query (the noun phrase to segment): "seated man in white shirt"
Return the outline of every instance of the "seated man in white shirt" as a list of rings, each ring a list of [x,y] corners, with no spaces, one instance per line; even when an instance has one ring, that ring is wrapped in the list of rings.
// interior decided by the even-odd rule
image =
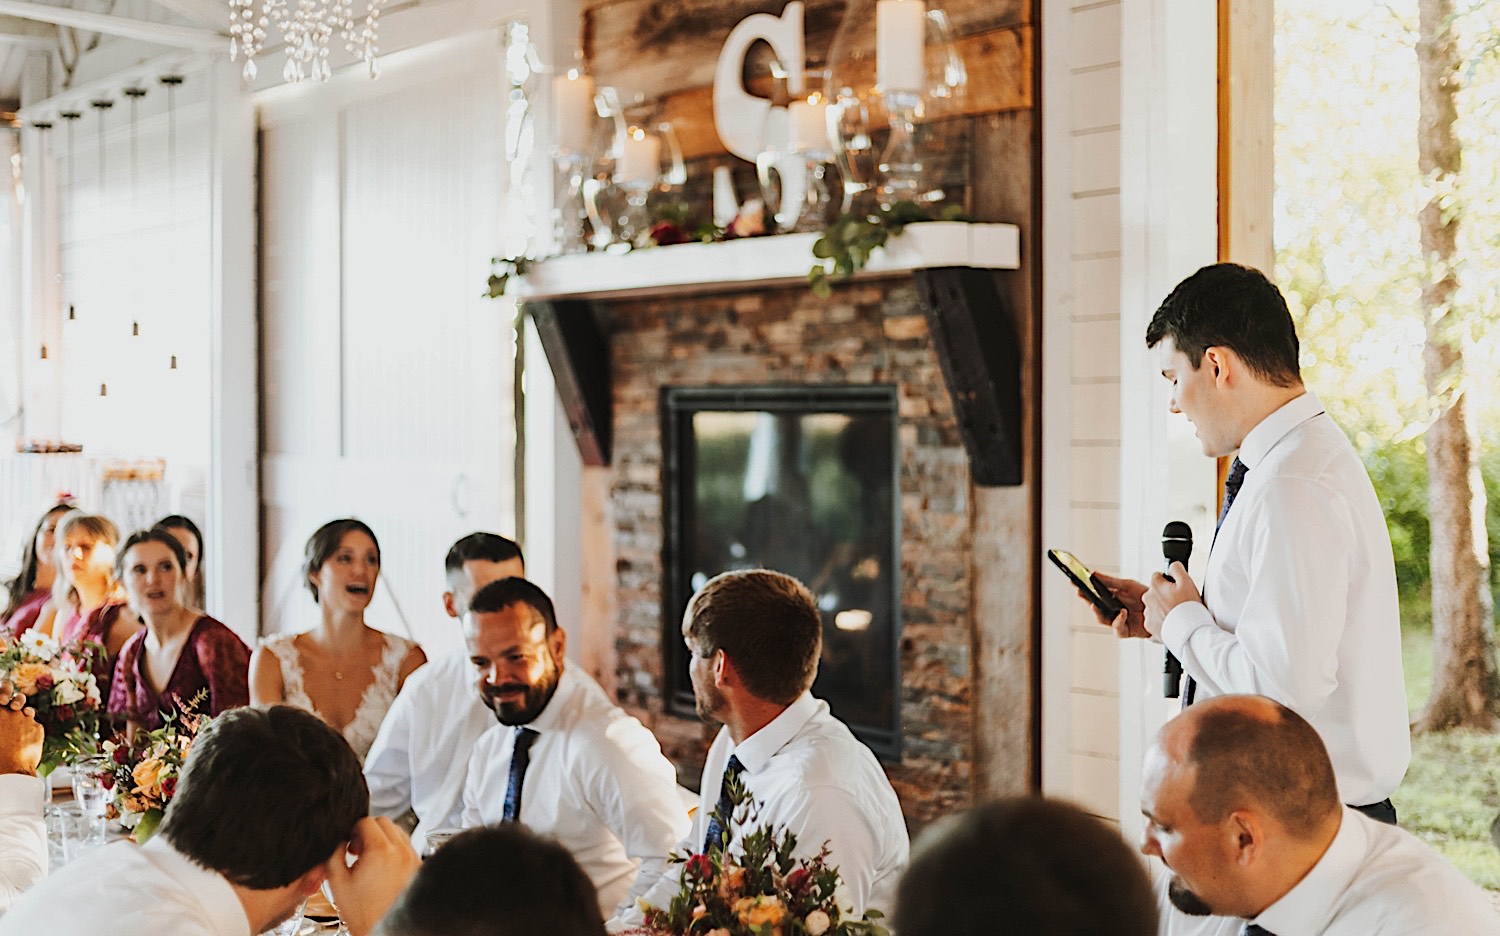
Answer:
[[[524,579],[510,578],[490,583],[473,596],[463,626],[479,689],[500,722],[479,739],[469,763],[461,825],[467,827],[517,820],[539,834],[554,837],[571,852],[595,885],[603,914],[607,916],[652,885],[667,871],[669,854],[689,825],[688,813],[677,793],[674,770],[651,731],[615,705],[588,674],[565,661],[566,634],[557,622],[551,600],[539,587]]]
[[[842,879],[840,903],[858,917],[870,908],[890,913],[898,876],[907,863],[910,842],[899,801],[875,756],[811,692],[823,645],[821,617],[809,591],[793,577],[767,569],[724,573],[707,582],[688,603],[682,630],[691,657],[690,672],[699,716],[724,725],[707,754],[693,829],[680,851],[701,854],[710,839],[726,840],[731,851],[742,831],[733,822],[725,829],[714,819],[715,810],[728,813],[727,781],[736,773],[760,809],[755,822],[794,832],[803,857],[814,857],[826,841],[830,850],[829,865],[838,868]],[[671,875],[644,897],[648,904],[665,909],[678,889],[679,864]],[[637,925],[643,917],[637,907],[612,924]]]
[[[1143,852],[1160,857],[1172,874],[1163,892],[1161,933],[1270,936],[1413,936],[1442,933],[1446,936],[1476,936],[1500,932],[1500,919],[1481,890],[1410,833],[1341,805],[1332,765],[1317,731],[1292,710],[1261,696],[1222,696],[1196,704],[1163,727],[1145,761],[1141,805],[1147,821]]]
[[[594,886],[569,852],[556,841],[535,835],[516,822],[468,830],[446,842],[422,864],[422,868],[379,925],[378,936],[604,936],[605,930]]]
[[[35,721],[32,710],[25,708],[25,696],[14,692],[10,681],[0,681],[0,913],[4,913],[20,896],[46,875],[48,866],[47,840],[43,818],[43,811],[48,792],[46,782],[37,777],[44,735],[43,727]]]
[[[232,709],[213,720],[196,738],[172,803],[156,836],[143,846],[120,841],[78,859],[28,892],[0,922],[0,934],[103,933],[137,936],[252,936],[285,920],[328,879],[352,936],[366,936],[419,864],[405,836],[387,819],[367,819],[368,797],[357,757],[340,735],[313,714],[288,706]]]
[[[370,792],[372,815],[401,819],[413,811],[418,821],[412,839],[416,849],[423,851],[428,831],[457,826],[461,817],[466,764],[476,742],[495,722],[495,715],[474,685],[472,668],[462,642],[461,627],[454,627],[458,645],[452,652],[440,654],[412,673],[386,715],[364,765]],[[447,553],[444,566],[448,590],[443,596],[444,610],[456,621],[462,618],[474,593],[490,582],[509,577],[525,577],[522,549],[513,540],[491,533],[475,532],[456,541]]]
[[[901,936],[991,936],[1014,933],[1029,936],[1156,936],[1158,918],[1151,883],[1140,860],[1116,830],[1073,804],[1027,796],[995,801],[946,817],[929,828],[913,847],[911,862],[899,884],[891,928]]]

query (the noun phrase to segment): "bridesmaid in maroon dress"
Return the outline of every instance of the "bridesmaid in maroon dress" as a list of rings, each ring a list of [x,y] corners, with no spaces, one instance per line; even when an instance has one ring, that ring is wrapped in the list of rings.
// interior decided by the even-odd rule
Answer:
[[[248,677],[250,650],[226,625],[182,603],[182,586],[186,559],[181,544],[169,532],[158,528],[133,534],[125,543],[116,567],[132,609],[145,623],[145,628],[130,638],[121,650],[108,703],[108,712],[134,729],[151,730],[162,726],[166,713],[177,712],[201,695],[193,710],[195,714],[217,715],[229,708],[249,704]]]
[[[56,530],[58,579],[53,598],[59,609],[50,625],[50,633],[63,644],[83,642],[103,646],[104,652],[94,654],[91,665],[102,696],[107,698],[116,658],[123,645],[141,626],[138,618],[124,603],[115,571],[119,533],[114,524],[104,516],[87,514],[74,510],[63,517]]]
[[[65,503],[59,503],[43,514],[23,551],[21,573],[7,585],[7,605],[1,617],[0,632],[11,638],[19,637],[37,623],[50,599],[56,571],[55,550],[55,530],[62,516],[73,508]]]

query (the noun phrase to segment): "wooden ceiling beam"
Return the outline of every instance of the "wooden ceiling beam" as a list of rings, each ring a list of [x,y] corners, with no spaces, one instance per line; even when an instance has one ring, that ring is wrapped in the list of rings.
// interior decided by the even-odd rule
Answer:
[[[225,48],[228,41],[227,34],[198,28],[150,22],[112,15],[49,5],[31,0],[0,0],[0,15],[112,35],[171,47],[204,50]]]

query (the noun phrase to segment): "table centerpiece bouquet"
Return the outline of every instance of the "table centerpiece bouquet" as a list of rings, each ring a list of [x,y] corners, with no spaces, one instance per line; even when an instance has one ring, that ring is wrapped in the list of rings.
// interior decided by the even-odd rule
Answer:
[[[879,910],[871,909],[858,918],[839,906],[836,895],[841,879],[838,869],[827,862],[830,854],[826,841],[815,856],[796,856],[797,835],[764,822],[742,836],[738,853],[729,851],[727,833],[700,855],[671,855],[672,862],[682,865],[679,890],[666,908],[643,905],[646,926],[630,932],[643,936],[889,936]],[[760,805],[750,797],[739,777],[728,785],[729,813],[738,818],[737,828],[748,829],[758,820]],[[731,829],[730,817],[716,809],[720,829]]]
[[[103,702],[96,678],[90,670],[91,652],[102,652],[103,648],[93,644],[61,644],[51,636],[33,629],[18,638],[0,641],[0,679],[9,680],[17,692],[24,694],[44,730],[43,752],[37,773],[47,777],[59,766],[97,753],[98,734]]]
[[[212,719],[195,711],[206,698],[206,689],[183,705],[181,710],[167,715],[161,728],[150,730],[138,730],[130,735],[118,735],[102,745],[107,768],[103,783],[110,793],[105,815],[131,830],[136,841],[141,844],[155,834],[176,791],[176,787],[196,735]]]

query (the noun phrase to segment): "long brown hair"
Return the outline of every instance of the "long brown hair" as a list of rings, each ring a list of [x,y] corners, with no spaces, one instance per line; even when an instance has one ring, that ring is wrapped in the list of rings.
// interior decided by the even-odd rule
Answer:
[[[7,602],[0,619],[9,619],[18,609],[35,587],[39,564],[36,548],[36,542],[44,525],[53,516],[60,513],[66,513],[74,509],[72,505],[66,502],[59,502],[51,507],[41,515],[23,549],[21,569],[20,573],[6,584]]]

